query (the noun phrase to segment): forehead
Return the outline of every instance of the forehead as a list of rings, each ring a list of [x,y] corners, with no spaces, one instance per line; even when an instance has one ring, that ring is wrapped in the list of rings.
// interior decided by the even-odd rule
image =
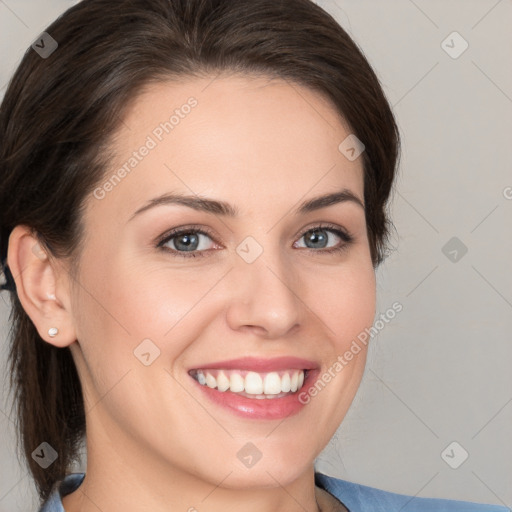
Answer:
[[[216,196],[239,206],[247,213],[262,207],[261,201],[279,201],[291,204],[305,198],[345,187],[363,196],[362,158],[350,162],[337,148],[351,131],[332,103],[319,93],[285,80],[234,75],[150,84],[135,100],[127,111],[120,128],[113,140],[114,159],[104,181],[118,174],[101,203],[102,209],[115,204],[117,210],[128,216],[145,200],[169,191]]]

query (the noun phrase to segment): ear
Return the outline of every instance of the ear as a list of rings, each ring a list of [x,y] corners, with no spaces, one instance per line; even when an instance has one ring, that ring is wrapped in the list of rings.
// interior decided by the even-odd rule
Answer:
[[[58,347],[64,347],[72,344],[76,339],[71,310],[69,275],[64,265],[60,264],[42,247],[31,228],[19,224],[12,231],[9,239],[7,259],[7,263],[15,281],[17,295],[25,311],[32,321],[42,339],[51,344]],[[57,328],[58,332],[53,338],[48,333],[50,328]]]

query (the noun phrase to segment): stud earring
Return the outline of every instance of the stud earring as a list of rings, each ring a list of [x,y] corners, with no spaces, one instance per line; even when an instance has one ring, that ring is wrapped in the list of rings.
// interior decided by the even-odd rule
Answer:
[[[54,337],[59,333],[58,328],[54,327],[53,327],[48,330],[48,334],[50,337]]]

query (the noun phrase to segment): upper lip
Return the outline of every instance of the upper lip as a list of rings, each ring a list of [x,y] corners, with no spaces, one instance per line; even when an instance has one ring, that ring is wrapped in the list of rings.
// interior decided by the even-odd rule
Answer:
[[[320,365],[314,361],[291,356],[284,356],[270,359],[266,359],[249,356],[240,358],[201,364],[190,369],[236,369],[260,372],[266,372],[290,369],[317,369]]]

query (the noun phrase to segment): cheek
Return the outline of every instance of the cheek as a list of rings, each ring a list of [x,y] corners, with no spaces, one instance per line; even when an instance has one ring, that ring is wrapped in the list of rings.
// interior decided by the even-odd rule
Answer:
[[[143,269],[139,266],[130,264],[123,266],[119,265],[116,272],[109,302],[116,304],[120,310],[119,314],[129,326],[133,338],[147,337],[168,344],[179,332],[188,331],[191,319],[197,322],[198,318],[212,303],[212,296],[205,300],[205,296],[219,278],[219,271],[198,268],[194,271],[174,268],[166,268],[161,265],[146,265]]]
[[[332,314],[334,325],[333,329],[338,335],[342,345],[346,344],[347,340],[352,340],[366,328],[372,325],[375,316],[376,298],[376,293],[375,275],[372,269],[365,270],[367,271],[352,272],[345,276],[344,282],[338,288],[338,292],[331,297],[336,297],[337,308]]]
[[[338,265],[312,268],[307,272],[303,272],[304,289],[307,294],[303,300],[322,321],[326,332],[336,346],[340,350],[366,328],[372,325],[375,316],[376,300],[376,282],[375,273],[369,257],[363,250]]]
[[[312,309],[319,314],[323,331],[328,342],[320,349],[324,357],[324,373],[320,379],[329,391],[317,393],[322,397],[315,402],[316,414],[321,415],[323,410],[332,411],[331,423],[328,428],[336,428],[342,420],[359,386],[364,371],[368,347],[370,339],[367,333],[375,318],[376,298],[376,282],[375,273],[369,257],[364,252],[342,265],[330,268],[328,276],[317,271],[316,278],[310,282],[311,296],[308,302],[313,305]],[[313,288],[315,282],[324,286]]]
[[[132,259],[118,257],[104,260],[101,268],[97,265],[87,264],[83,266],[81,282],[86,283],[87,293],[80,289],[80,300],[76,307],[79,312],[79,327],[82,353],[92,380],[93,387],[101,394],[107,390],[129,370],[136,370],[129,378],[134,378],[136,373],[146,368],[136,357],[140,347],[149,347],[152,356],[159,354],[152,367],[172,368],[172,364],[194,339],[198,338],[207,325],[218,302],[210,297],[206,300],[201,300],[219,278],[218,271],[206,271],[199,269],[193,272],[175,268],[165,269],[161,265],[143,264]]]

